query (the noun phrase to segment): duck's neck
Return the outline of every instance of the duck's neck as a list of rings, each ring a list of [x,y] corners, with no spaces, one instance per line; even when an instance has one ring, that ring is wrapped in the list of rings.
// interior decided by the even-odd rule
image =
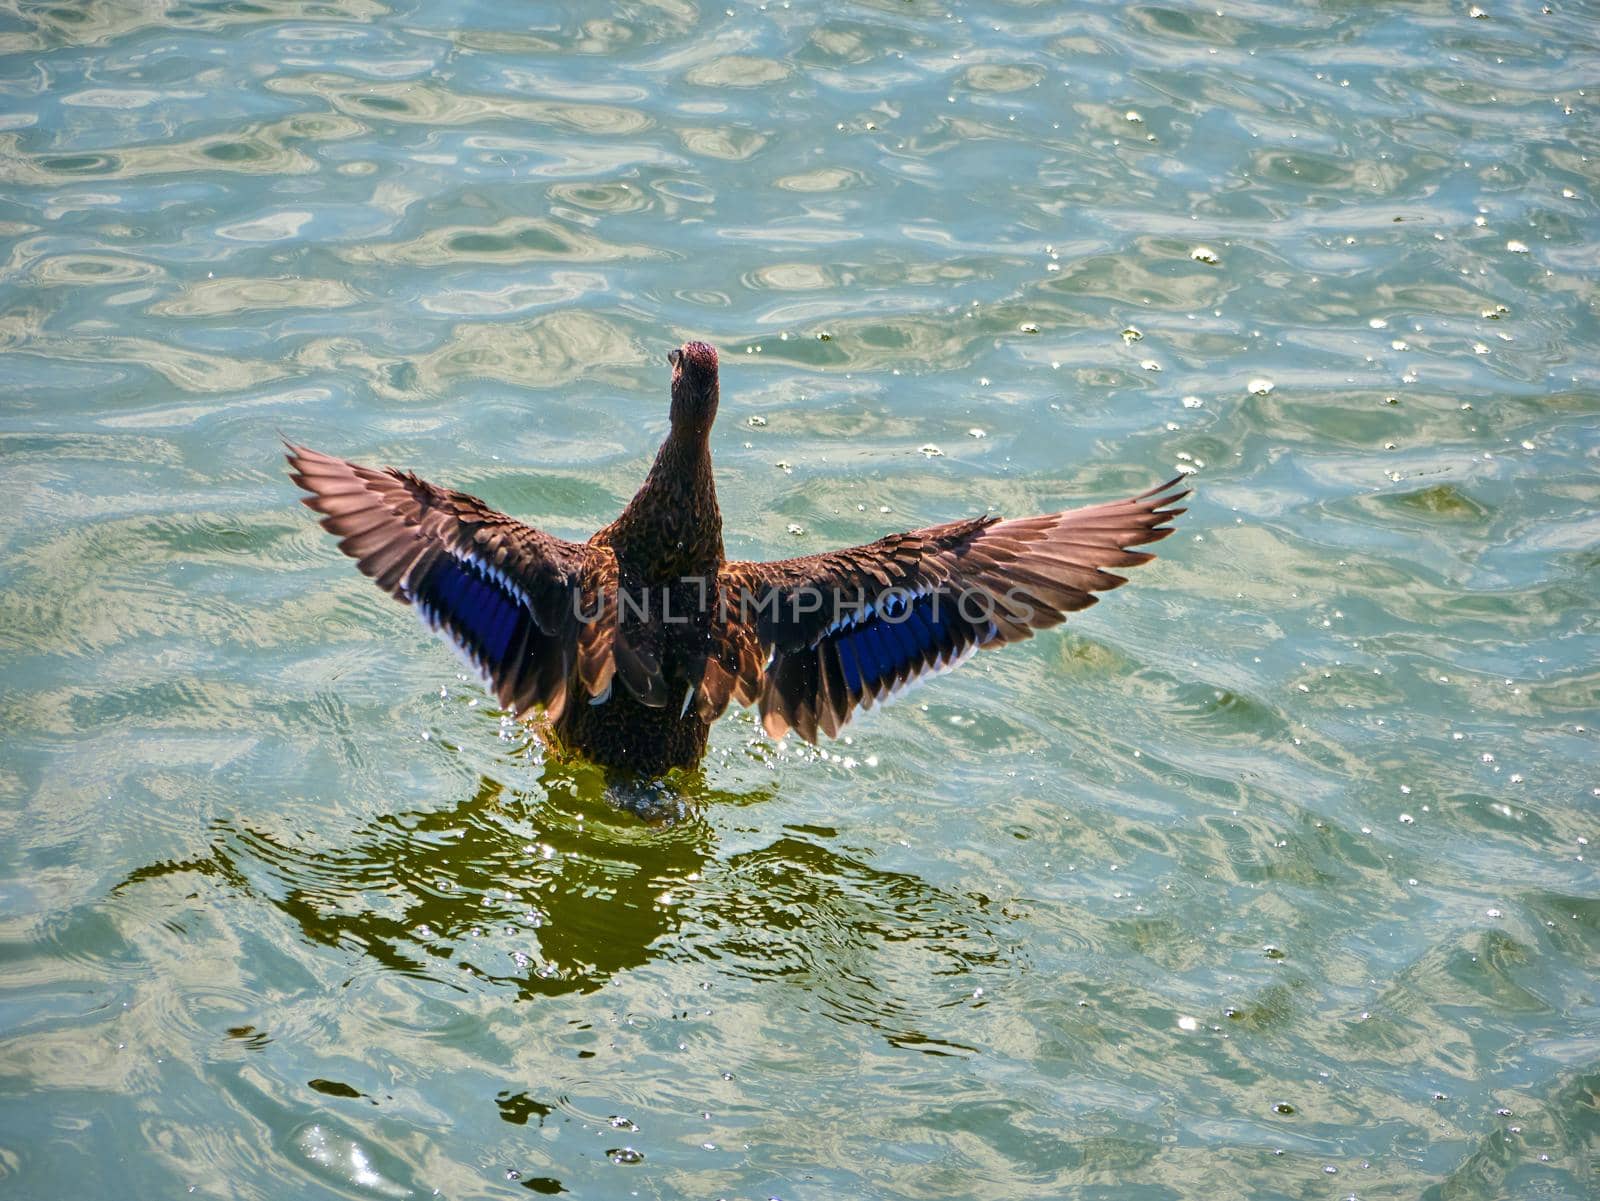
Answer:
[[[644,483],[613,526],[612,545],[640,571],[660,579],[715,572],[723,561],[722,522],[716,495],[708,437],[701,432],[673,430],[661,446]]]

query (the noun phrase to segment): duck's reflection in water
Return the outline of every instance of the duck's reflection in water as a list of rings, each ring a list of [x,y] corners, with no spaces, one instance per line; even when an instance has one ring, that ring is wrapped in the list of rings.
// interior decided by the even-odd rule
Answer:
[[[596,990],[615,974],[648,962],[654,946],[679,927],[679,906],[662,902],[663,895],[694,882],[714,851],[714,834],[703,813],[707,805],[763,799],[711,791],[694,774],[648,784],[610,783],[594,769],[546,763],[539,791],[520,793],[482,777],[474,794],[450,808],[409,810],[376,818],[332,848],[304,846],[241,823],[220,822],[211,852],[199,858],[160,862],[134,872],[118,887],[191,871],[220,879],[283,912],[312,943],[360,951],[396,971],[465,987],[464,975],[532,997]]]
[[[136,870],[120,887],[192,871],[217,878],[285,914],[312,943],[359,953],[394,971],[465,988],[511,988],[523,999],[592,992],[619,974],[657,960],[714,965],[715,972],[781,988],[789,1003],[846,1026],[870,1027],[890,1044],[933,1054],[965,1054],[963,1010],[982,1005],[983,987],[1022,965],[1006,907],[983,894],[940,888],[913,874],[885,869],[831,844],[837,833],[821,827],[789,827],[763,846],[719,856],[709,812],[769,798],[767,793],[719,793],[692,773],[649,784],[621,785],[588,767],[547,762],[538,788],[523,793],[484,777],[472,796],[449,808],[411,810],[375,818],[335,848],[310,848],[242,824],[220,823],[210,854]]]

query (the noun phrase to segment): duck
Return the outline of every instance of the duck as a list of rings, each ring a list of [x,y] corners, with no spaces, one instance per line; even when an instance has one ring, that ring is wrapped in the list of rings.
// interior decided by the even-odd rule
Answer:
[[[790,731],[809,743],[836,736],[853,716],[984,651],[1023,641],[1127,581],[1116,572],[1155,558],[1137,548],[1168,537],[1183,509],[1182,476],[1127,499],[1017,519],[985,514],[884,536],[868,544],[758,563],[727,559],[712,463],[711,433],[721,399],[717,351],[705,341],[692,341],[670,351],[670,427],[640,488],[615,520],[579,544],[513,518],[473,496],[428,482],[409,470],[369,467],[285,441],[290,477],[357,569],[449,643],[471,665],[500,706],[531,722],[550,749],[634,776],[655,777],[701,764],[712,723],[732,705],[757,708],[765,733],[779,741]]]

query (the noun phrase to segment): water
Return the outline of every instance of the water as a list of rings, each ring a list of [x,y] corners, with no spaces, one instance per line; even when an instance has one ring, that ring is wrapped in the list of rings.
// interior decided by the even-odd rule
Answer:
[[[1600,9],[1568,0],[1464,3],[840,4],[74,3],[0,11],[0,497],[0,800],[0,1191],[9,1196],[769,1198],[1592,1197],[1600,1127],[1597,582]],[[634,489],[665,426],[665,350],[692,335],[723,348],[725,396],[715,447],[733,554],[779,557],[993,508],[1015,514],[1117,496],[1192,469],[1195,508],[1134,584],[1060,630],[939,679],[820,751],[765,743],[747,714],[719,724],[705,772],[624,813],[592,771],[546,767],[410,617],[358,578],[298,504],[280,466],[278,433],[351,457],[412,465],[573,538],[610,519]]]

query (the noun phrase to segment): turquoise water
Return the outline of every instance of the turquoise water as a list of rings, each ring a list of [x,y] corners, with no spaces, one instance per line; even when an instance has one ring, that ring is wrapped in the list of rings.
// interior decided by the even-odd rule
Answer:
[[[114,3],[0,4],[0,719],[0,1194],[19,1197],[1105,1198],[1592,1198],[1600,1149],[1599,629],[1600,287],[1600,9],[1568,0],[1465,3],[845,4]],[[931,683],[819,751],[765,742],[747,713],[718,725],[703,780],[680,780],[646,818],[617,809],[591,771],[546,766],[437,643],[354,572],[295,499],[279,459],[279,433],[344,456],[412,466],[571,538],[586,536],[631,496],[665,428],[666,348],[695,335],[723,349],[724,405],[714,444],[732,554],[775,558],[986,510],[1016,514],[1120,496],[1188,469],[1199,495],[1160,559],[1071,625]]]

